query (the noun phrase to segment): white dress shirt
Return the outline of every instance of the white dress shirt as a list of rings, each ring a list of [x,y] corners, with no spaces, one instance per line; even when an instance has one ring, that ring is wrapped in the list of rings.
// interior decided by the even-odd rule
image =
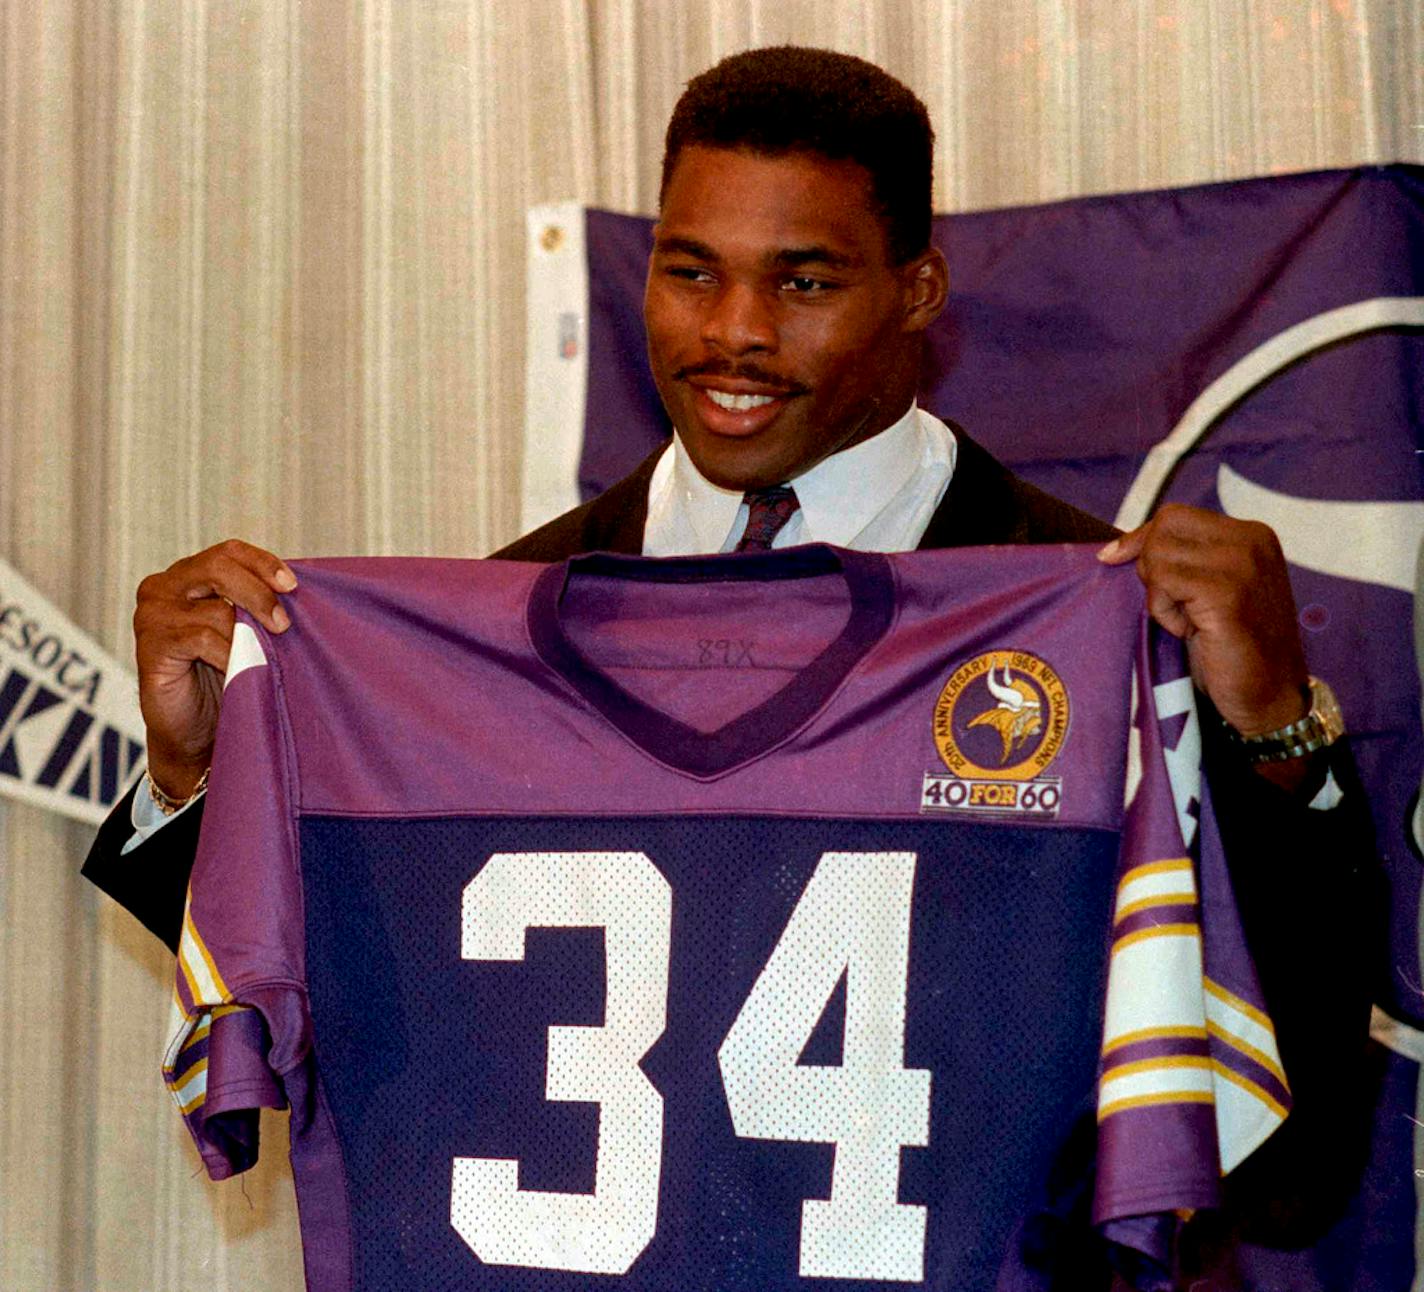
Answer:
[[[832,455],[791,481],[800,505],[773,539],[773,548],[818,541],[863,551],[897,552],[916,548],[949,484],[958,448],[952,431],[940,420],[912,405],[898,421],[868,440]],[[701,476],[676,434],[650,479],[643,553],[649,556],[696,555],[732,551],[745,529],[749,510],[740,490],[723,489]]]

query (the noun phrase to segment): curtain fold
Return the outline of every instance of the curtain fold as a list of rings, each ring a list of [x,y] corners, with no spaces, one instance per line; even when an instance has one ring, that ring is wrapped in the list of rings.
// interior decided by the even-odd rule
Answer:
[[[144,574],[231,535],[295,556],[361,553],[483,554],[517,534],[523,398],[524,208],[561,197],[636,211],[655,207],[664,122],[685,80],[721,56],[747,46],[792,41],[841,47],[881,63],[924,96],[938,131],[936,205],[952,211],[1370,161],[1424,159],[1424,0],[921,0],[586,0],[70,0],[38,5],[0,0],[0,555],[121,658],[131,658],[133,590]],[[77,877],[91,831],[0,797],[0,1286],[19,1289],[288,1289],[300,1285],[300,1256],[281,1116],[267,1118],[264,1162],[243,1183],[206,1184],[157,1074],[168,1018],[171,958]]]

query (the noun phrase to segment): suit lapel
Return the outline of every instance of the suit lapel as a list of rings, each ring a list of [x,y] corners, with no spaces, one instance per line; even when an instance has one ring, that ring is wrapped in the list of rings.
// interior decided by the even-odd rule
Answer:
[[[1022,520],[1014,494],[1012,476],[958,426],[952,426],[958,445],[954,472],[949,485],[918,545],[920,550],[927,550],[1024,541],[1016,535]]]

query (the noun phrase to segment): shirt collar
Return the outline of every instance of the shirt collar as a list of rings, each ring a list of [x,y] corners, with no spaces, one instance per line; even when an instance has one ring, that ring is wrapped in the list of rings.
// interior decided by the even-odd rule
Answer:
[[[916,471],[921,455],[917,408],[914,404],[895,423],[860,444],[832,454],[790,482],[797,492],[803,519],[802,540],[847,545]],[[737,519],[744,492],[720,488],[702,476],[674,433],[670,486],[697,541],[697,551],[719,551]]]
[[[803,540],[847,546],[914,474],[922,457],[916,407],[913,403],[900,420],[858,445],[831,455],[791,482],[796,491],[804,518]]]

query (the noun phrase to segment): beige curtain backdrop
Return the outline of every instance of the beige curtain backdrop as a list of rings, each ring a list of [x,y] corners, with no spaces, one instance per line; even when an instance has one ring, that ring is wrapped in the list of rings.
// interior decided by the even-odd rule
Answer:
[[[0,555],[120,657],[130,658],[133,589],[143,574],[232,534],[292,556],[345,553],[482,554],[516,535],[521,449],[524,208],[563,196],[624,209],[653,208],[663,123],[686,78],[735,49],[789,40],[838,47],[876,60],[919,90],[938,125],[938,207],[955,210],[1373,161],[1424,160],[1424,0],[365,0],[0,0]],[[89,830],[0,799],[0,1287],[7,1289],[293,1289],[302,1279],[282,1118],[268,1119],[263,1164],[243,1181],[207,1184],[159,1080],[172,959],[77,877]]]

